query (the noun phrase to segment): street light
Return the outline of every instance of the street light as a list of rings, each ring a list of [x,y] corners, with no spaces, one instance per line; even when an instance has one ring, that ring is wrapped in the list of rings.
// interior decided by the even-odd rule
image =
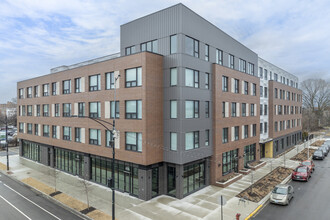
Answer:
[[[115,127],[115,123],[116,115],[115,116],[112,123],[106,121],[98,118],[95,118],[87,116],[75,116],[75,115],[71,117],[86,118],[87,118],[92,120],[103,126],[106,130],[112,133],[112,142],[110,139],[109,143],[110,147],[112,147],[113,151],[112,149],[112,175],[111,179],[108,179],[108,184],[109,188],[111,184],[112,194],[112,220],[115,220],[115,186],[114,175],[115,169],[114,171],[115,159],[115,131],[116,131]],[[116,83],[120,75],[119,75],[115,78],[114,95],[114,103],[116,109]],[[110,125],[112,125],[112,130],[111,130],[105,125],[103,123]]]

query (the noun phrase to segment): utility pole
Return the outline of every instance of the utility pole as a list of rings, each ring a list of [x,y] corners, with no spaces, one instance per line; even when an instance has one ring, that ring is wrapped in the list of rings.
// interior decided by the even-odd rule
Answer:
[[[8,144],[8,123],[7,112],[7,108],[6,110],[5,116],[6,130],[6,152],[7,156],[6,154],[7,160],[7,171],[9,171],[9,159]]]

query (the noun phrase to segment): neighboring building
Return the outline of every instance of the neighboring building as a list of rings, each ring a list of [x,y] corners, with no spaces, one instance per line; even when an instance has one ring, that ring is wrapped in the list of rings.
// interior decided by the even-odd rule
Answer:
[[[16,108],[17,105],[15,103],[11,102],[7,102],[6,104],[0,104],[0,115],[6,115],[6,113],[8,118],[15,116],[17,111]]]
[[[146,200],[161,194],[182,198],[210,184],[214,184],[232,172],[237,172],[247,166],[248,162],[260,159],[259,130],[260,80],[257,73],[258,67],[258,55],[183,5],[179,4],[130,22],[121,26],[121,49],[120,53],[68,66],[60,66],[51,70],[51,74],[24,81],[18,83],[18,104],[20,108],[18,119],[19,137],[22,141],[20,155],[74,175],[84,176],[94,182],[106,185],[107,180],[111,175],[111,165],[112,151],[108,143],[111,136],[104,127],[89,119],[69,117],[73,115],[82,115],[98,118],[111,123],[116,116],[116,151],[115,184],[116,189]],[[114,88],[116,88],[116,104],[114,100]],[[114,80],[120,75],[118,81]]]
[[[302,140],[302,91],[298,87],[298,77],[295,76],[268,62],[260,58],[258,60],[260,84],[260,143],[261,157],[275,157],[296,144]]]

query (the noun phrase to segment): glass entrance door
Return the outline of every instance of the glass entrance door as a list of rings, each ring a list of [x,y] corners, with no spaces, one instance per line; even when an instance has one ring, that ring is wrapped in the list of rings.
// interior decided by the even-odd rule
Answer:
[[[124,191],[130,193],[131,191],[130,187],[131,185],[131,177],[130,168],[129,166],[125,166],[124,177]]]

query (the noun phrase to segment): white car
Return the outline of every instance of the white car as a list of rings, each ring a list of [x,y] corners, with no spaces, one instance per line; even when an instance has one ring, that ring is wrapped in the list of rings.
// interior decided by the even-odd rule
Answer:
[[[294,197],[294,190],[292,186],[287,184],[280,184],[276,186],[275,187],[271,193],[270,198],[270,202],[275,204],[288,205],[293,197]]]

